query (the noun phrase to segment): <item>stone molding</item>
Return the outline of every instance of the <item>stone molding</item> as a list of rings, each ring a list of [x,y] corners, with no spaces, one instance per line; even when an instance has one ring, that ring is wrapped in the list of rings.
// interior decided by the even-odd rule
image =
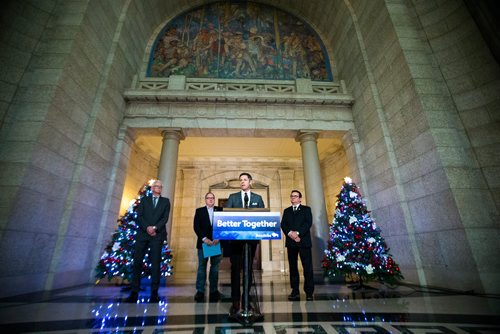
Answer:
[[[303,129],[311,129],[325,131],[347,131],[354,128],[353,118],[350,106],[331,106],[321,105],[315,106],[291,105],[266,105],[250,103],[244,104],[192,103],[144,102],[128,102],[126,113],[122,126],[136,128],[168,128],[175,127],[187,129],[253,129],[260,132],[267,130],[281,131]]]

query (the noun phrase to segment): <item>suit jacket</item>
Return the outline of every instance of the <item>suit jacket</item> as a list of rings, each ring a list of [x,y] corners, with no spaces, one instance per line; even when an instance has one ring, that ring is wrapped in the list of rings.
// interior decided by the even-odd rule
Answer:
[[[224,207],[227,208],[244,208],[243,202],[241,196],[241,191],[239,191],[239,192],[231,194],[226,202]],[[250,193],[249,208],[265,208],[263,200],[261,196],[255,193],[252,192]]]
[[[154,207],[152,196],[147,196],[142,199],[138,205],[137,210],[137,218],[138,230],[136,240],[160,239],[165,240],[167,236],[166,225],[169,217],[170,207],[170,202],[168,198],[164,197],[160,197],[156,207]],[[156,226],[156,236],[152,237],[147,232],[147,226]]]
[[[202,249],[202,239],[206,237],[213,241],[212,232],[213,234],[213,228],[210,222],[210,218],[209,216],[207,207],[205,206],[196,209],[194,218],[193,223],[193,227],[197,237],[196,249]],[[222,211],[222,207],[214,206],[214,211]]]
[[[226,208],[244,208],[243,202],[241,197],[241,191],[231,194],[230,195],[224,206]],[[250,192],[249,208],[265,208],[264,203],[262,197],[256,193]],[[236,246],[234,244],[242,243],[241,241],[235,240],[231,240],[222,242],[222,246],[224,250],[223,253],[224,256],[231,256],[232,248]],[[258,244],[258,240],[247,241],[254,247]]]
[[[288,207],[284,210],[281,222],[281,228],[286,238],[285,247],[301,247],[305,248],[312,247],[311,237],[310,232],[312,225],[312,215],[310,207],[300,204],[296,212],[293,211],[293,206]],[[297,243],[288,236],[289,231],[298,231],[301,241]]]

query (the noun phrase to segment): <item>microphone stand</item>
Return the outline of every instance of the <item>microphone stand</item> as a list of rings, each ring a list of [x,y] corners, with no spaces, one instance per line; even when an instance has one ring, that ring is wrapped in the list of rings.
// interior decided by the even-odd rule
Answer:
[[[250,306],[249,296],[250,288],[250,275],[254,276],[253,275],[250,262],[251,254],[250,245],[247,239],[244,244],[244,248],[243,252],[244,256],[244,263],[243,286],[243,307],[242,311],[235,315],[233,319],[244,325],[250,325],[258,321],[262,321],[264,318],[260,311],[260,306],[253,309]],[[257,291],[255,288],[255,301],[258,306],[258,298]],[[253,283],[255,286],[255,278]]]
[[[258,304],[258,296],[256,288],[255,291],[255,296],[256,308],[252,309],[250,306],[250,281],[253,276],[253,271],[251,262],[251,253],[249,240],[244,240],[243,251],[243,261],[244,259],[243,268],[243,307],[242,311],[234,315],[230,315],[229,319],[235,320],[245,326],[253,324],[254,322],[261,321],[265,318],[263,316],[260,312],[260,308]],[[244,203],[244,209],[249,209],[249,204],[250,198],[245,194]],[[253,281],[255,287],[255,278]]]

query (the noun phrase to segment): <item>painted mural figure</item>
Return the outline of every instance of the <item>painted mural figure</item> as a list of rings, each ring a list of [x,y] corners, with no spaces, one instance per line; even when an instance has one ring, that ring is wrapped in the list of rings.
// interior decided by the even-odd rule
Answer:
[[[229,43],[230,49],[230,53],[232,57],[235,60],[236,64],[235,70],[233,72],[238,78],[241,74],[242,69],[251,74],[256,74],[256,69],[255,64],[250,56],[246,42],[243,40],[243,36],[238,33],[230,37]]]
[[[207,30],[209,29],[201,29],[197,35],[194,39],[192,49],[198,74],[201,76],[208,75],[208,67],[212,57],[209,57],[212,44],[214,41],[214,35]]]
[[[179,40],[174,39],[169,41],[169,47],[162,46],[158,51],[158,57],[155,59],[157,60],[152,68],[152,71],[163,74],[164,76],[168,76],[172,74],[176,74],[178,70],[185,68],[189,63],[191,53],[188,48],[182,45],[183,44],[179,45]]]
[[[283,37],[284,43],[284,49],[283,53],[284,57],[289,59],[292,65],[292,76],[296,78],[299,77],[309,78],[309,70],[306,63],[305,59],[306,57],[304,48],[302,46],[302,39],[292,31],[291,35]],[[297,72],[298,66],[302,76],[297,76]]]
[[[266,38],[269,39],[269,34],[258,34],[258,29],[254,27],[250,29],[250,36],[248,42],[249,53],[254,62],[260,66],[266,65],[266,54],[273,49],[271,45],[267,42]]]

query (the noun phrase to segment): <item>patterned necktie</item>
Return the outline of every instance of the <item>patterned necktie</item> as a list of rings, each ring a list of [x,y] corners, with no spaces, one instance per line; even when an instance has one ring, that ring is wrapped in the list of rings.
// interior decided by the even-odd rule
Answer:
[[[246,192],[244,195],[244,208],[248,208],[248,202],[249,200],[248,195]]]

